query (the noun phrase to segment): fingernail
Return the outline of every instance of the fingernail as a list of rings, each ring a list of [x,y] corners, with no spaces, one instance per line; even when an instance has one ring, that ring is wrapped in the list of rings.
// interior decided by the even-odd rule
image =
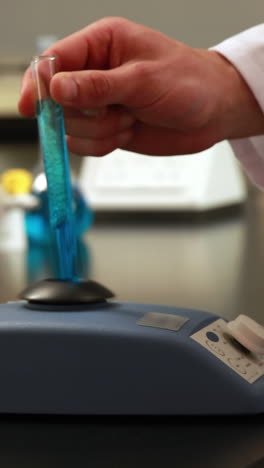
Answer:
[[[135,118],[130,114],[129,113],[122,115],[122,116],[120,120],[120,128],[123,129],[131,127],[134,124],[135,120]]]
[[[67,77],[61,77],[60,82],[60,89],[62,96],[63,100],[67,101],[71,101],[75,99],[77,97],[78,93],[78,88],[76,82],[76,81],[71,78]]]

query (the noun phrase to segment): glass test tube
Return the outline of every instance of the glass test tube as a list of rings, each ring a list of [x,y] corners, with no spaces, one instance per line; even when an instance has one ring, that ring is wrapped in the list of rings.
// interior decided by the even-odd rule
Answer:
[[[56,71],[56,56],[43,56],[34,57],[31,63],[36,94],[36,109],[39,133],[40,144],[47,182],[48,191],[49,213],[51,232],[54,237],[58,265],[59,279],[64,280],[75,280],[75,274],[76,240],[73,210],[73,199],[68,154],[65,133],[62,107],[55,102],[50,95],[50,82]]]

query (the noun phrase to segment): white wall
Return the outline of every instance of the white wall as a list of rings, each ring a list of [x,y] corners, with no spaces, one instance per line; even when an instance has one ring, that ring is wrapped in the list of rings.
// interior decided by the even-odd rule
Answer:
[[[55,34],[59,37],[63,37],[102,17],[110,15],[124,16],[130,19],[157,29],[190,45],[198,47],[208,47],[237,32],[253,25],[263,22],[264,14],[264,4],[263,0],[164,0],[97,0],[93,1],[83,0],[0,0],[1,19],[0,24],[0,55],[31,55],[35,53],[35,39],[37,35],[50,33]]]

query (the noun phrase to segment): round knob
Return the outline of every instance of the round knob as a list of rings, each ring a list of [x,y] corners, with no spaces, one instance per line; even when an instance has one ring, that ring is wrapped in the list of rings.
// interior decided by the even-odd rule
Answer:
[[[50,307],[63,306],[69,306],[71,307],[77,305],[104,302],[109,298],[113,297],[114,295],[110,290],[93,280],[81,281],[50,279],[45,279],[31,285],[20,293],[19,298],[26,300],[32,305],[32,308],[46,305]]]
[[[259,324],[248,316],[241,314],[234,320],[227,323],[227,328],[230,334],[242,345],[250,351],[254,353],[260,354],[264,354],[264,327]]]

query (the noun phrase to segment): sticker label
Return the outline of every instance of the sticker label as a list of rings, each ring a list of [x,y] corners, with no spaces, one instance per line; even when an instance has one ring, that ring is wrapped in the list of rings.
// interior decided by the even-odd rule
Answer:
[[[176,331],[180,330],[182,327],[190,318],[186,317],[170,314],[151,312],[148,312],[139,320],[137,322],[138,325],[151,327],[169,330]]]
[[[237,343],[228,332],[225,320],[219,319],[194,334],[190,338],[194,340],[207,349],[211,353],[213,354],[230,368],[244,379],[251,384],[264,375],[264,356],[257,355],[249,352]]]

